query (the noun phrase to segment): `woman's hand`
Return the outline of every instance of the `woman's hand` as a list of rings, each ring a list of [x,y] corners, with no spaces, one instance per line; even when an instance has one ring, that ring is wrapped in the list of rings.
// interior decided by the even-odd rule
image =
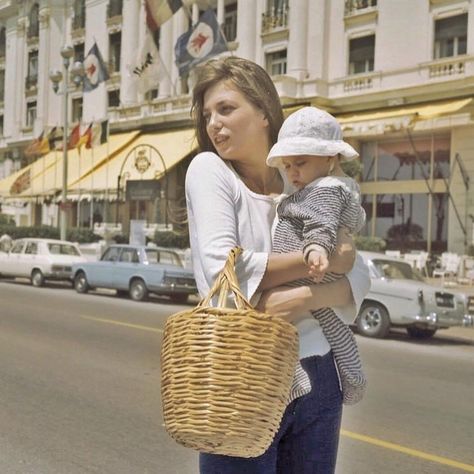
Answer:
[[[352,268],[355,260],[356,252],[355,245],[352,237],[346,228],[339,228],[337,236],[337,244],[334,252],[329,261],[329,271],[341,274],[347,274]]]

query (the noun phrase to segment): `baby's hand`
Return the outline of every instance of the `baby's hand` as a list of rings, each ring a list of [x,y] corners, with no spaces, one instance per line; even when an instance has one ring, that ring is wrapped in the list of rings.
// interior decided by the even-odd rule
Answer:
[[[313,250],[308,254],[307,261],[309,268],[308,272],[315,282],[320,282],[323,278],[329,266],[329,262],[327,256],[323,253],[318,252]]]

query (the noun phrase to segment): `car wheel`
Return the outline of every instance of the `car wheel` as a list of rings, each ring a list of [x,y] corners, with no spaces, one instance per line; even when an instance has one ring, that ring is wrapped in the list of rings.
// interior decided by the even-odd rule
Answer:
[[[421,328],[413,326],[411,327],[407,327],[406,330],[409,336],[416,339],[427,339],[432,337],[437,332],[437,328]]]
[[[44,285],[45,279],[43,274],[40,270],[36,269],[32,271],[31,278],[31,282],[34,287],[41,287]]]
[[[130,285],[129,294],[132,300],[137,301],[145,301],[148,295],[148,290],[146,286],[144,281],[141,279],[137,278],[131,281]]]
[[[363,335],[368,337],[381,338],[385,337],[388,333],[390,329],[390,320],[389,315],[385,307],[378,303],[374,302],[365,302],[362,306],[357,319],[357,324],[358,332]]]
[[[186,294],[172,294],[174,295],[170,295],[171,302],[172,301],[176,303],[183,304],[185,304],[188,300],[188,295]]]
[[[89,287],[86,276],[84,272],[78,272],[74,278],[74,287],[77,292],[83,294],[87,293],[89,289]]]

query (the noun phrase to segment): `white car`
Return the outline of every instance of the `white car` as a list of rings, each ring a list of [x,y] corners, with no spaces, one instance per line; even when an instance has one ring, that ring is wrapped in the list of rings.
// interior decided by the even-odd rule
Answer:
[[[15,241],[9,252],[0,252],[0,277],[25,277],[30,278],[32,285],[38,287],[42,286],[46,280],[72,280],[72,264],[77,263],[85,262],[86,258],[82,255],[77,245],[71,242],[51,239],[31,238],[24,238]]]
[[[469,297],[461,292],[447,291],[443,288],[429,284],[410,264],[403,260],[372,252],[359,252],[369,267],[371,282],[371,288],[362,305],[356,321],[358,332],[368,337],[383,337],[387,335],[391,327],[404,327],[411,337],[422,339],[432,337],[437,330],[454,326],[473,326],[473,315],[468,313],[474,297]]]

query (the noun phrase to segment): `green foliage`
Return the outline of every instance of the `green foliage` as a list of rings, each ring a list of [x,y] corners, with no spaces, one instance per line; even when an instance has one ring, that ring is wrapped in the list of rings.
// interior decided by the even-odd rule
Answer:
[[[117,244],[128,244],[129,242],[129,236],[127,235],[122,234],[118,234],[114,236],[113,235],[112,240]]]
[[[354,239],[356,247],[359,250],[378,252],[383,252],[386,247],[386,243],[383,239],[378,237],[374,237],[356,236]]]
[[[60,232],[57,227],[47,226],[21,226],[17,227],[12,225],[0,225],[0,235],[7,234],[14,240],[22,238],[39,238],[60,239]],[[98,241],[102,238],[94,234],[90,228],[72,228],[67,231],[67,240],[72,242],[85,243],[89,243]]]
[[[157,245],[162,247],[181,248],[181,249],[186,248],[190,246],[189,240],[189,236],[187,233],[183,235],[175,233],[171,231],[156,231],[154,237],[154,241]]]
[[[390,227],[387,233],[387,237],[391,240],[408,241],[414,241],[423,240],[423,229],[420,225],[408,222],[403,224],[397,224]]]
[[[360,160],[358,159],[354,159],[350,161],[341,161],[341,168],[343,169],[344,173],[351,177],[351,178],[358,179],[362,172],[362,164]]]

